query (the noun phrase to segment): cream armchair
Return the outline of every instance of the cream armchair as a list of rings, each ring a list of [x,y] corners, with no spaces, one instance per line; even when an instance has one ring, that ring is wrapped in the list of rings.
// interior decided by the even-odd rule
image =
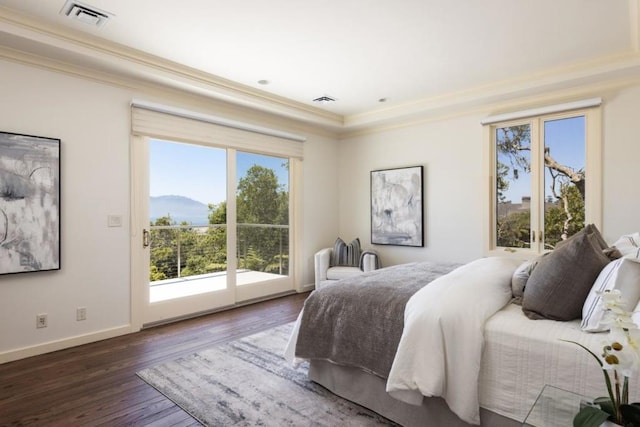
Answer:
[[[359,254],[358,266],[344,265],[332,265],[335,260],[334,252],[335,248],[323,248],[316,253],[314,257],[315,277],[315,288],[319,289],[326,285],[340,279],[356,275],[375,270],[381,267],[380,261],[376,252],[370,250],[364,251]]]

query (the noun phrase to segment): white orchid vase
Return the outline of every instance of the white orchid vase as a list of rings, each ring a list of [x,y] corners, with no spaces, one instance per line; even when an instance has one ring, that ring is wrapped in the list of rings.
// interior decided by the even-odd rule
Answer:
[[[591,354],[602,368],[606,385],[608,396],[600,397],[594,400],[594,405],[583,407],[574,419],[574,427],[599,427],[606,421],[614,422],[625,427],[640,427],[640,403],[629,403],[629,378],[637,374],[640,366],[640,331],[632,319],[632,313],[625,310],[625,302],[619,290],[612,290],[599,293],[605,314],[603,321],[610,329],[601,354],[597,355],[582,344],[573,341],[569,341],[581,347]]]

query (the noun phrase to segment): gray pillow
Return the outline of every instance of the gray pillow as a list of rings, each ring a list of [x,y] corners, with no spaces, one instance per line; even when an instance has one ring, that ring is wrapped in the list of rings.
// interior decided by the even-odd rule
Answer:
[[[512,294],[515,299],[511,302],[521,305],[525,287],[527,282],[531,275],[534,269],[544,255],[542,255],[531,260],[525,261],[515,270],[512,276]]]
[[[331,266],[348,266],[359,267],[359,264],[361,252],[361,247],[359,238],[356,238],[347,245],[342,239],[338,237],[335,242],[331,260]]]
[[[565,241],[562,245],[540,260],[527,281],[522,303],[524,313],[531,319],[548,319],[566,321],[576,319],[581,317],[583,305],[590,290],[599,273],[607,264],[609,260],[603,253],[602,249],[593,235],[585,229]]]

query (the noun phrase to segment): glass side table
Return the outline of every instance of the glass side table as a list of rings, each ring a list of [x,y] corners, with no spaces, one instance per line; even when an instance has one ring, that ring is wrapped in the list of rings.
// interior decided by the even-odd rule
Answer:
[[[592,400],[584,396],[549,385],[545,385],[534,403],[522,425],[529,427],[565,427],[573,425],[573,419],[582,406],[589,404]]]

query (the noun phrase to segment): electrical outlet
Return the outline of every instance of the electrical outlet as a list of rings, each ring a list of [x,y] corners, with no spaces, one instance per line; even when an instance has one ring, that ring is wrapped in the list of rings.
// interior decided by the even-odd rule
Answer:
[[[87,316],[87,312],[85,307],[78,307],[76,311],[76,317],[77,321],[82,321],[86,320]]]
[[[38,314],[36,317],[36,327],[39,328],[44,328],[48,326],[48,322],[47,315],[46,313],[42,314]]]

